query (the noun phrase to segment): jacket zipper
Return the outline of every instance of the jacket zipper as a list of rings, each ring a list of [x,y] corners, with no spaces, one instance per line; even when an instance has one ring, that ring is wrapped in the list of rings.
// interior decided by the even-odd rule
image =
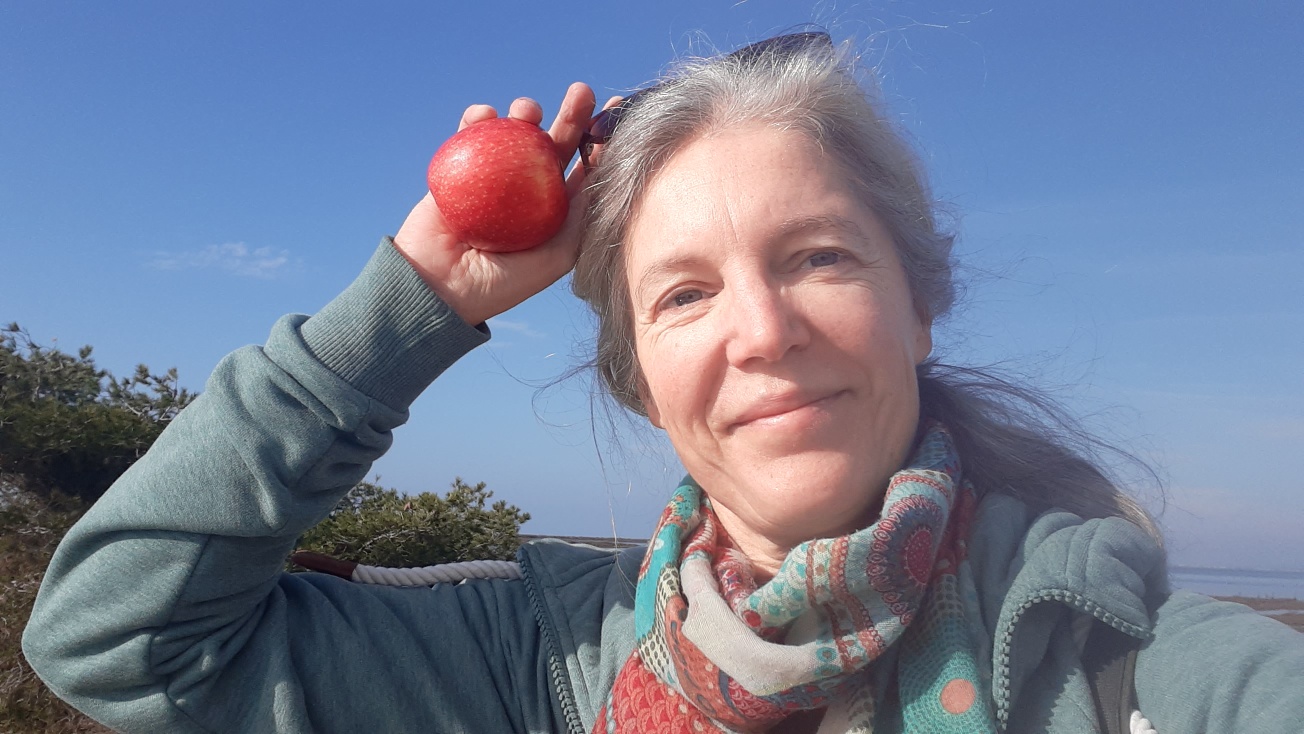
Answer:
[[[549,673],[570,734],[586,734],[580,717],[564,662],[558,653],[558,645],[541,597],[530,572],[530,563],[521,563],[527,593],[538,625],[547,648]]]
[[[995,702],[998,727],[1003,731],[1008,727],[1009,704],[1010,655],[1014,631],[1019,620],[1026,611],[1038,603],[1050,601],[1059,602],[1080,612],[1086,613],[1121,632],[1142,639],[1148,638],[1148,632],[1143,628],[1123,620],[1079,593],[1058,589],[1048,589],[1027,599],[1015,612],[999,639],[994,658],[997,674],[995,690],[1000,694]]]

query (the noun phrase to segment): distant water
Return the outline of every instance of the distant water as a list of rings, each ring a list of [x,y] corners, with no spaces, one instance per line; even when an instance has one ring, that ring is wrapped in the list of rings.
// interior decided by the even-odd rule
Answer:
[[[1291,598],[1304,600],[1304,571],[1268,571],[1248,569],[1221,569],[1194,567],[1172,566],[1170,570],[1170,579],[1173,587],[1213,596],[1233,596]]]

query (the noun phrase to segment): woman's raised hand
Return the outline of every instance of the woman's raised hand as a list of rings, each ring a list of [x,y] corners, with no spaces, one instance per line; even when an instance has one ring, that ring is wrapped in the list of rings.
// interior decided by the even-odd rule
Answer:
[[[560,233],[544,244],[526,251],[499,253],[478,250],[452,233],[429,193],[414,207],[394,239],[398,249],[433,290],[469,324],[478,324],[511,308],[547,287],[569,271],[576,260],[585,205],[583,167],[577,165],[565,181],[570,202],[569,213]],[[569,161],[574,155],[582,135],[593,114],[595,104],[592,90],[584,83],[575,83],[568,89],[560,109],[548,132],[557,147],[559,161]],[[511,104],[508,116],[538,125],[544,116],[538,102],[521,97]],[[465,111],[458,129],[498,116],[489,105],[473,105]]]

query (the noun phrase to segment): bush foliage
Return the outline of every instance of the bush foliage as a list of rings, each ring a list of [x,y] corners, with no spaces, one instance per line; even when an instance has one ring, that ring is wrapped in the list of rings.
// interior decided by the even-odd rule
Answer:
[[[47,690],[21,655],[20,640],[50,558],[65,532],[94,500],[145,451],[194,395],[179,387],[175,369],[157,376],[142,364],[131,377],[119,379],[95,366],[89,345],[73,355],[39,345],[16,323],[0,329],[0,732],[102,733],[110,731],[68,706]],[[457,478],[445,496],[427,492],[411,497],[366,481],[349,492],[325,521],[301,537],[301,548],[367,564],[405,567],[475,559],[509,559],[519,546],[519,528],[530,516],[503,501],[488,503],[493,496],[484,483],[470,485]]]
[[[156,376],[142,363],[131,377],[117,378],[94,365],[91,346],[83,346],[75,356],[36,344],[16,322],[0,330],[0,475],[9,475],[29,490],[45,497],[56,491],[93,502],[149,447],[166,426],[195,396],[179,386],[175,368]]]
[[[405,496],[395,490],[367,482],[360,483],[343,498],[327,519],[300,537],[299,548],[365,564],[395,567],[409,567],[470,560],[513,558],[519,546],[519,528],[530,518],[528,514],[502,500],[487,505],[493,493],[481,482],[472,486],[457,477],[444,497],[430,492]]]

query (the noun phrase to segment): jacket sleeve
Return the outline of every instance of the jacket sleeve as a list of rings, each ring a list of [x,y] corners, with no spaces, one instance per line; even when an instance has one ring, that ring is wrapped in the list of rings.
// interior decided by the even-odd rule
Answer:
[[[1279,622],[1267,618],[1241,605],[1180,591],[1172,595],[1157,609],[1153,639],[1138,652],[1135,678],[1139,708],[1159,732],[1242,732],[1260,734],[1299,732],[1304,715],[1304,636]]]
[[[153,446],[68,533],[52,559],[23,639],[24,654],[54,692],[102,722],[124,732],[546,731],[557,724],[535,619],[520,581],[482,581],[423,590],[367,587],[316,574],[282,574],[283,561],[302,532],[323,518],[390,445],[393,430],[407,419],[407,406],[440,372],[489,336],[465,324],[430,291],[387,239],[355,283],[314,317],[290,316],[278,322],[264,347],[240,349],[219,363],[200,398],[178,416]]]

